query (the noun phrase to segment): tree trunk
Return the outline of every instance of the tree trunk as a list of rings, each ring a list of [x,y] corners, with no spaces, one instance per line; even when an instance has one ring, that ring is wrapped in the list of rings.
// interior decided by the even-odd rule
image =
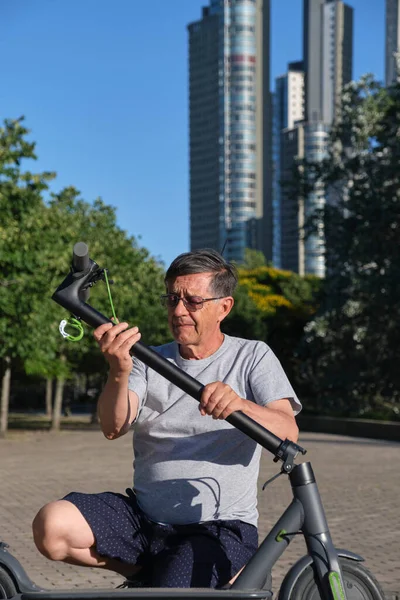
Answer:
[[[47,378],[46,381],[46,416],[48,417],[52,417],[52,403],[53,383],[53,379],[51,378]]]
[[[97,405],[95,405],[94,409],[91,416],[91,424],[94,424],[99,423],[98,413],[97,409]]]
[[[56,385],[54,402],[52,419],[51,430],[54,431],[59,431],[60,427],[61,415],[63,396],[63,393],[65,381],[65,377],[60,375],[56,378]],[[65,356],[61,355],[60,357],[60,361],[65,362]]]
[[[58,376],[56,380],[56,386],[54,403],[52,419],[51,428],[52,431],[59,431],[60,427],[61,416],[61,412],[63,396],[63,392],[65,380],[62,376]]]
[[[10,357],[4,357],[4,371],[2,379],[1,401],[0,408],[0,438],[5,438],[8,427],[8,413],[10,392],[11,370],[11,361]]]

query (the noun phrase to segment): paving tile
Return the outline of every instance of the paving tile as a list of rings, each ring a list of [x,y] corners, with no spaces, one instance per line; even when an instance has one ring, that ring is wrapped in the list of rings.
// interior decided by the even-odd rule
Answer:
[[[70,491],[97,492],[107,490],[122,492],[132,484],[132,447],[131,434],[111,442],[105,439],[99,431],[91,429],[87,431],[64,431],[58,434],[43,432],[11,432],[9,438],[0,441],[0,539],[8,543],[12,552],[21,563],[31,579],[44,588],[61,588],[114,587],[123,581],[119,575],[98,569],[79,568],[46,560],[34,547],[31,532],[31,522],[39,508],[47,502],[61,497]],[[309,450],[301,460],[311,461],[317,480],[335,547],[348,549],[364,557],[366,567],[371,570],[386,592],[389,600],[399,600],[400,582],[400,444],[334,435],[304,433],[299,442]],[[259,526],[261,539],[277,520],[291,500],[291,488],[286,476],[280,477],[262,492],[262,484],[280,469],[265,450],[262,457],[259,482]],[[274,568],[273,574],[275,594],[288,568],[306,552],[304,542],[300,536],[295,538]]]

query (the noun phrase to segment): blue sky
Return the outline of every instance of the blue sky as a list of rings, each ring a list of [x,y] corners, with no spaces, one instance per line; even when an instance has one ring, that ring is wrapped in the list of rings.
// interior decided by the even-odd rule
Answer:
[[[59,175],[51,187],[55,192],[68,185],[77,186],[85,200],[92,201],[100,195],[106,203],[116,207],[118,225],[132,235],[156,257],[168,264],[176,255],[189,249],[188,113],[188,39],[186,24],[201,18],[201,7],[209,3],[205,0],[0,0],[1,39],[0,52],[2,58],[0,92],[0,120],[25,115],[27,127],[32,131],[31,138],[37,142],[38,161],[31,170],[54,170]],[[354,79],[369,71],[382,81],[384,74],[384,0],[347,0],[355,8]],[[272,0],[271,49],[271,80],[285,72],[287,63],[302,58],[302,0]]]

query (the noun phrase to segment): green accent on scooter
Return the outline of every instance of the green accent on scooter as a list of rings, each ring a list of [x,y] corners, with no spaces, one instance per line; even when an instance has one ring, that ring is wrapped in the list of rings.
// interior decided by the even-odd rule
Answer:
[[[285,537],[284,537],[287,533],[288,532],[284,529],[281,529],[276,536],[275,540],[278,542],[281,542],[285,540]]]
[[[334,600],[345,600],[345,596],[343,588],[341,582],[340,577],[338,573],[334,571],[331,571],[328,576],[330,585]]]

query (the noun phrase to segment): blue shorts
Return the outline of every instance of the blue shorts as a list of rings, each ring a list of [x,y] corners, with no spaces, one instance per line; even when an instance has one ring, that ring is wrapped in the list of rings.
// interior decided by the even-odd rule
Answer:
[[[119,560],[125,563],[142,566],[145,577],[153,587],[208,587],[213,588],[225,585],[248,561],[258,548],[258,534],[256,526],[237,520],[221,520],[183,525],[168,525],[155,523],[148,518],[138,505],[133,490],[127,490],[128,495],[106,492],[97,494],[69,493],[64,499],[73,503],[80,511],[90,526],[96,539],[96,550],[102,556]]]

